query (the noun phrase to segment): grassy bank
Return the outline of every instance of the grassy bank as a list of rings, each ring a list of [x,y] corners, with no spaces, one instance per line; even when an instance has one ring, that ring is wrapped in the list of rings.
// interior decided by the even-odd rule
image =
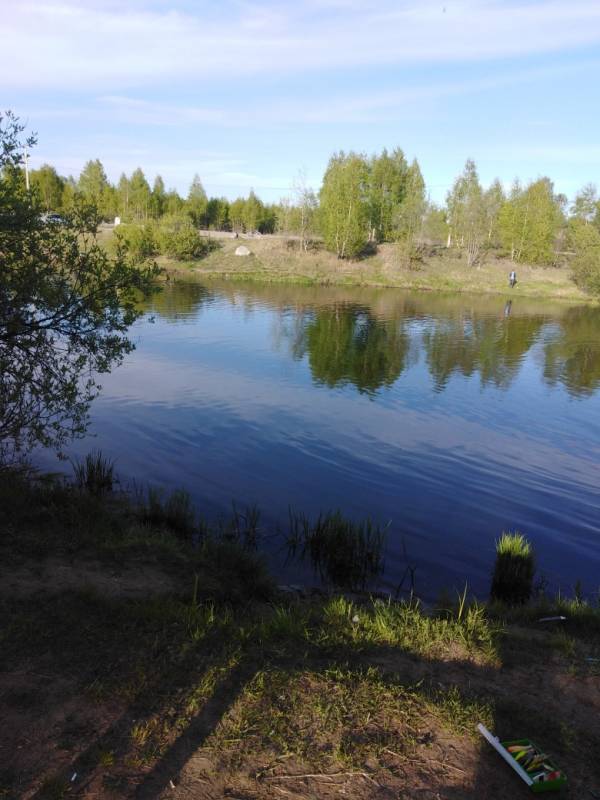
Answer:
[[[598,711],[598,662],[587,660],[600,657],[600,617],[597,610],[580,603],[550,601],[516,610],[460,601],[458,596],[426,612],[420,605],[332,593],[296,594],[276,588],[253,547],[250,515],[228,521],[218,530],[205,530],[200,544],[192,548],[185,527],[191,520],[184,500],[99,494],[58,481],[0,472],[0,651],[2,655],[0,691],[0,798],[128,797],[373,797],[516,798],[528,792],[473,730],[480,720],[503,737],[529,736],[537,740],[570,776],[566,797],[581,798],[600,786]],[[565,612],[564,623],[538,623],[541,613]]]
[[[302,253],[295,241],[290,249],[285,239],[263,237],[249,240],[219,239],[220,246],[203,259],[195,262],[181,263],[160,256],[157,262],[168,271],[176,273],[192,273],[205,278],[213,276],[234,279],[321,285],[387,287],[435,291],[510,295],[513,299],[520,297],[558,299],[576,302],[590,302],[590,297],[576,287],[567,268],[546,268],[521,265],[517,266],[518,282],[513,291],[508,288],[508,275],[514,265],[510,260],[492,257],[480,269],[468,267],[463,260],[445,252],[426,258],[414,268],[408,268],[404,263],[395,245],[381,245],[376,253],[358,261],[342,261],[324,250]],[[239,244],[247,245],[252,255],[243,257],[234,255]]]

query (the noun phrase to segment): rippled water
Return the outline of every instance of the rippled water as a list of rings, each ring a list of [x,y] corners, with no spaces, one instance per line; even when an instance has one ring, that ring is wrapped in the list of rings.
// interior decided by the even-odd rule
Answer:
[[[123,366],[105,379],[103,393],[93,406],[90,436],[72,446],[72,457],[98,447],[115,458],[122,479],[173,487],[185,486],[208,517],[226,512],[232,504],[258,503],[266,530],[286,523],[289,506],[311,513],[337,508],[354,517],[370,516],[389,526],[385,584],[393,589],[409,564],[416,565],[416,590],[431,598],[442,588],[462,587],[466,578],[473,592],[487,592],[496,539],[503,529],[520,529],[534,541],[540,570],[555,588],[570,589],[578,578],[589,593],[600,586],[600,310],[513,299],[405,293],[393,290],[358,290],[229,284],[169,284],[132,332],[138,347]],[[310,579],[294,567],[284,568],[274,551],[273,563],[285,579]]]

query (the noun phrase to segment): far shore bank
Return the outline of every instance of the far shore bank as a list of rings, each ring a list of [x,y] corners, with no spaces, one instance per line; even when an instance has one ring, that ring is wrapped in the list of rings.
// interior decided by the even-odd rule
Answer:
[[[597,302],[574,285],[568,268],[516,265],[518,283],[512,290],[508,283],[509,272],[516,266],[509,259],[492,256],[479,268],[468,267],[464,261],[452,254],[441,251],[410,267],[404,265],[397,246],[389,244],[379,246],[376,253],[356,261],[341,260],[325,250],[302,252],[298,241],[279,237],[268,237],[236,239],[215,237],[220,245],[202,260],[181,262],[159,256],[157,262],[168,274],[209,278],[214,277],[236,280],[327,286],[393,288],[427,291],[504,295],[511,298],[521,297],[558,300],[581,304]],[[250,249],[250,255],[236,257],[235,250],[240,244]]]

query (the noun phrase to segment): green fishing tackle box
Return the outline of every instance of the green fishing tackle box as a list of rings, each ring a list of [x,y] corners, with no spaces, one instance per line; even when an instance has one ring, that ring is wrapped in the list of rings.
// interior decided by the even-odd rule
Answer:
[[[531,791],[537,793],[554,791],[558,791],[567,784],[567,778],[561,769],[561,776],[553,780],[549,781],[533,782],[530,787]],[[516,760],[514,755],[508,751],[508,747],[520,745],[524,747],[532,746],[538,753],[544,752],[532,740],[525,738],[521,739],[505,741],[499,742],[512,759]],[[549,758],[544,761],[551,766],[554,770],[558,770],[551,758]]]

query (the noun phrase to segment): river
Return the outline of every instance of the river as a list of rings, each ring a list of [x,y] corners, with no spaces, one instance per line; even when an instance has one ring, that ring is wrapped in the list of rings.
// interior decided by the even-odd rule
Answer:
[[[538,575],[552,588],[570,592],[578,579],[590,596],[600,587],[600,310],[500,296],[445,295],[397,291],[210,282],[168,284],[131,331],[137,348],[103,383],[103,392],[93,405],[89,435],[68,449],[71,459],[97,448],[114,459],[122,483],[186,488],[203,514],[214,519],[236,505],[258,504],[271,566],[284,581],[312,582],[304,567],[284,563],[276,530],[285,530],[289,506],[313,515],[332,508],[357,519],[368,517],[388,526],[384,587],[395,590],[410,564],[418,593],[427,598],[465,586],[481,597],[487,593],[496,540],[503,530],[520,530],[530,538],[537,552]],[[57,466],[48,453],[38,457],[46,468]]]

